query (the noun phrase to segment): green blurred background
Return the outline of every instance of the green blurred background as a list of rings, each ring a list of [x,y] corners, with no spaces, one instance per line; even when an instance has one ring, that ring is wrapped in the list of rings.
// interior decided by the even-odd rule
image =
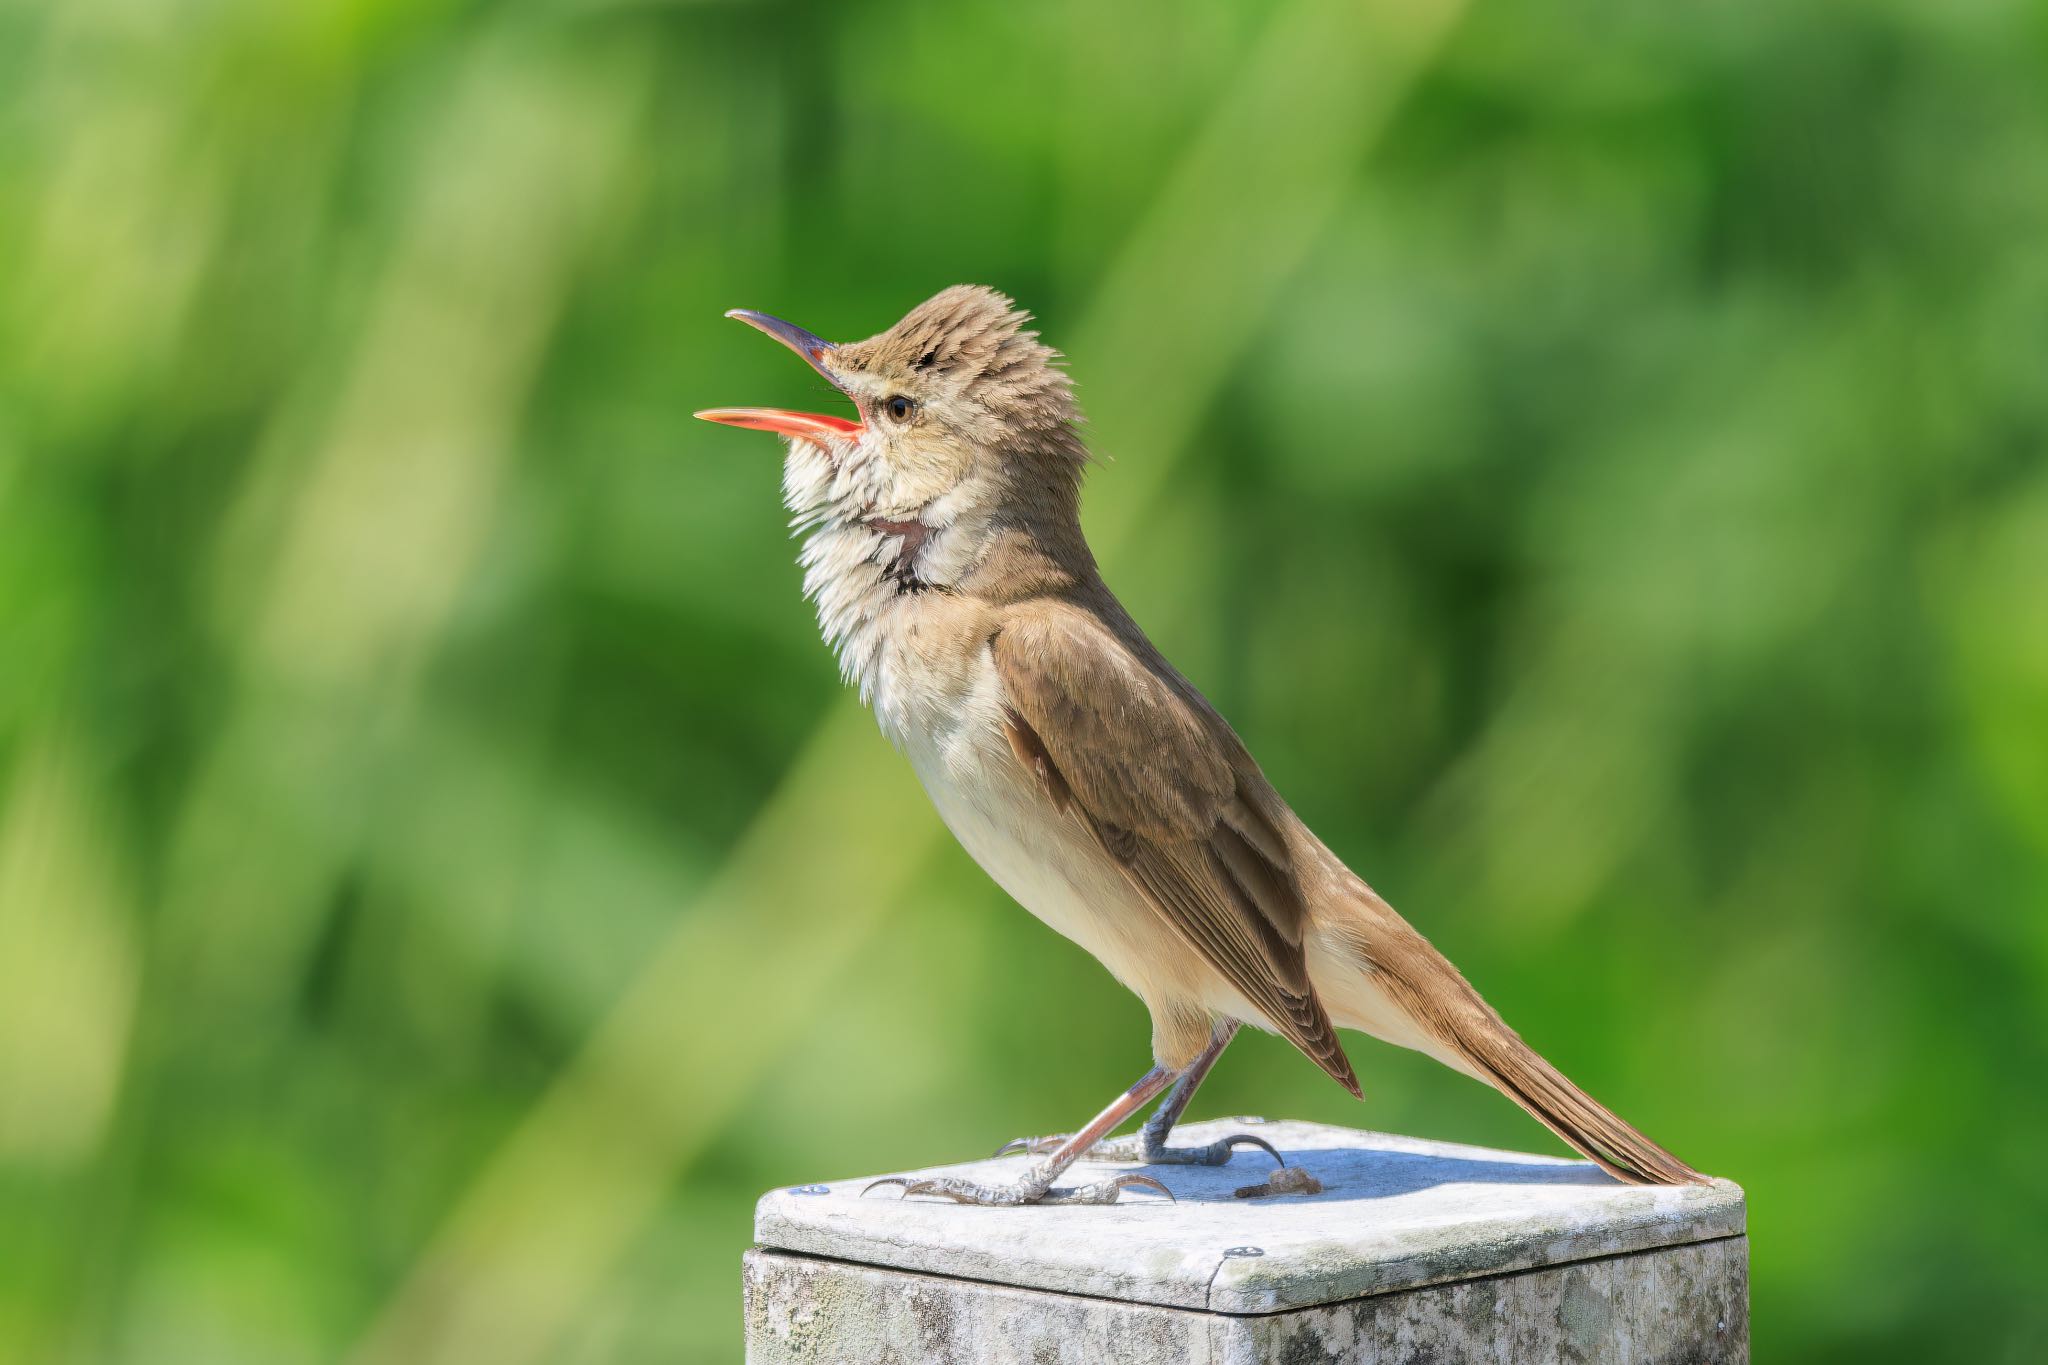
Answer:
[[[816,379],[720,311],[750,305],[852,339],[956,280],[1012,291],[1070,355],[1098,453],[1087,518],[1113,583],[1317,829],[1419,923],[1543,1051],[1665,1143],[1749,1188],[1760,1360],[2047,1359],[2048,650],[2048,12],[2000,0],[1756,5],[1302,0],[1274,5],[481,3],[476,0],[0,0],[0,1359],[41,1362],[645,1362],[738,1357],[738,1258],[762,1187],[973,1155],[1087,1115],[1147,1062],[1143,1010],[1086,957],[1008,903],[945,836],[817,643],[782,523],[774,442],[689,420],[705,404],[816,402]],[[1195,1113],[1279,1113],[1550,1152],[1556,1144],[1507,1102],[1420,1059],[1357,1039],[1363,1107],[1269,1037],[1246,1037],[1207,1086]]]

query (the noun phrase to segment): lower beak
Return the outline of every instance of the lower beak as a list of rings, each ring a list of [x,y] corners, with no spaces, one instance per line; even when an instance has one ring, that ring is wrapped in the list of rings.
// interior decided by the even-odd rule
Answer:
[[[770,408],[737,407],[701,410],[693,414],[699,419],[737,427],[766,431],[823,444],[845,439],[860,432],[862,428],[859,422],[839,417]]]

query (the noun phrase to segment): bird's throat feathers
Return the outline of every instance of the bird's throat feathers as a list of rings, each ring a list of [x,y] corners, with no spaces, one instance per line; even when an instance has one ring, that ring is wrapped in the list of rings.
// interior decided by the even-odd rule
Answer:
[[[864,703],[873,703],[892,620],[918,595],[954,581],[968,568],[957,552],[967,544],[964,510],[939,497],[921,506],[894,506],[863,442],[828,451],[810,441],[792,439],[784,470],[784,501],[801,544],[804,595],[814,603],[822,636],[837,658],[842,676],[859,688]]]
[[[858,439],[826,448],[805,439],[791,439],[784,468],[783,493],[792,528],[802,541],[799,557],[805,596],[815,604],[821,634],[836,656],[843,677],[858,687],[864,703],[876,705],[892,635],[915,620],[934,597],[968,596],[999,600],[1066,590],[1096,575],[1078,523],[1078,481],[1069,477],[1033,481],[1021,491],[1007,481],[971,476],[920,502],[921,490],[906,492],[867,443]],[[1013,474],[1021,467],[1015,459],[991,458],[976,465]]]

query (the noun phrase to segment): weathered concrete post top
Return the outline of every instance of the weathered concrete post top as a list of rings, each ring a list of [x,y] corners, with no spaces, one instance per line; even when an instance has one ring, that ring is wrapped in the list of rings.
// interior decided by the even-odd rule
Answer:
[[[860,1198],[871,1177],[772,1191],[757,1204],[756,1242],[745,1261],[747,1359],[754,1365],[836,1362],[1028,1362],[1033,1365],[1122,1361],[1249,1365],[1254,1362],[1481,1361],[1743,1362],[1749,1358],[1744,1194],[1730,1182],[1678,1187],[1623,1186],[1587,1163],[1282,1121],[1255,1129],[1322,1183],[1322,1192],[1239,1199],[1237,1189],[1266,1180],[1272,1164],[1259,1152],[1243,1152],[1227,1167],[1164,1170],[1178,1203],[1133,1189],[1115,1206],[988,1208],[900,1198],[893,1187]],[[924,1171],[1002,1180],[1021,1157]],[[1241,1119],[1176,1128],[1183,1140],[1207,1142],[1247,1123]],[[1084,1163],[1068,1176],[1080,1184],[1122,1168]]]

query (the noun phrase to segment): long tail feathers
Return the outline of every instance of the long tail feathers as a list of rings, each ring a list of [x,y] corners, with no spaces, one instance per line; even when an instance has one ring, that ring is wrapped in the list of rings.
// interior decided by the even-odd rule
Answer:
[[[1421,1036],[1407,1042],[1466,1069],[1513,1099],[1561,1139],[1619,1180],[1642,1184],[1704,1183],[1706,1179],[1586,1094],[1521,1039],[1464,979],[1457,969],[1363,883],[1354,883],[1356,898],[1347,900],[1351,914],[1327,918],[1324,928],[1372,978],[1378,988]]]
[[[1705,1182],[1705,1178],[1586,1094],[1493,1016],[1491,1028],[1458,1028],[1457,1049],[1482,1075],[1573,1148],[1617,1178],[1631,1183],[1668,1185]]]

